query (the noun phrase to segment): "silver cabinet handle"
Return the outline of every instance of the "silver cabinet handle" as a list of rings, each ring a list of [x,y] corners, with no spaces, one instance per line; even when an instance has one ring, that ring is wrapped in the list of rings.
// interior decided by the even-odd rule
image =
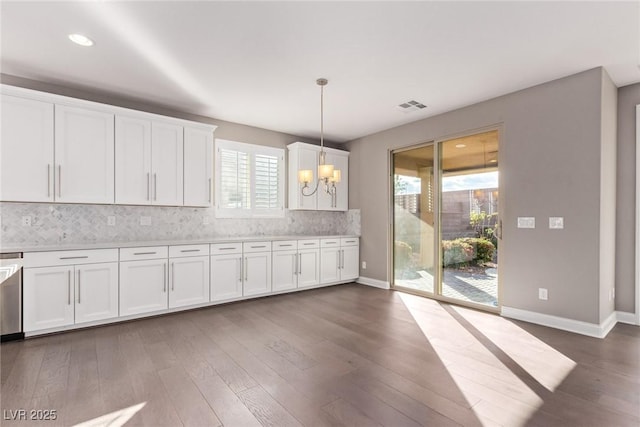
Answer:
[[[167,273],[166,271],[168,267],[167,263],[163,263],[163,292],[166,292],[166,288],[167,282],[166,284],[167,278]]]
[[[341,269],[344,269],[344,250],[341,250]]]
[[[154,178],[154,201],[157,201],[157,174],[155,173],[153,174]]]
[[[298,254],[297,253],[293,255],[293,274],[296,275],[298,274],[297,263]]]
[[[68,270],[68,305],[71,305],[71,270]]]
[[[199,252],[200,252],[200,249],[191,249],[189,250],[180,250],[181,253]]]
[[[212,184],[212,180],[210,177],[208,180],[208,202],[211,203]]]
[[[61,197],[61,165],[58,165],[58,197]]]
[[[149,200],[150,200],[150,173],[147,173],[147,195],[146,199]]]
[[[294,245],[290,244],[283,244],[279,245],[279,247],[291,247]]]
[[[224,248],[219,248],[219,250],[233,250],[237,248],[234,247],[222,247]]]
[[[238,267],[239,265],[238,278],[238,282],[242,282],[243,268],[243,259],[241,256],[239,259]]]
[[[302,254],[298,254],[298,274],[301,275],[302,273]]]
[[[245,278],[245,282],[249,281],[248,280],[248,259],[249,258],[245,257],[244,266]]]
[[[77,271],[78,297],[78,304],[82,303],[81,302],[81,285],[80,274],[80,270]]]
[[[262,246],[251,246],[251,248],[266,248],[266,246],[264,245],[260,245]]]
[[[336,253],[337,263],[337,269],[340,269],[340,254],[339,252],[341,251],[337,251]]]
[[[48,198],[51,196],[50,191],[50,186],[51,182],[50,177],[50,164],[47,164],[47,196]]]
[[[70,256],[66,257],[59,257],[60,260],[64,260],[81,259],[86,259],[90,257],[88,256]]]
[[[174,291],[175,289],[175,267],[173,261],[171,264],[171,290]]]
[[[134,255],[153,255],[157,254],[157,252],[135,252]]]

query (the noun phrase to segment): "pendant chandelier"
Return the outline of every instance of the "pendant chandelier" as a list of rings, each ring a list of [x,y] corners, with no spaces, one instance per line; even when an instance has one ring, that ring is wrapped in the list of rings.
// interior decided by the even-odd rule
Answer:
[[[341,178],[341,171],[333,168],[334,166],[326,163],[326,153],[324,149],[324,88],[328,83],[328,79],[320,78],[315,82],[320,86],[321,91],[320,102],[320,150],[318,158],[318,168],[317,166],[318,179],[312,192],[309,183],[314,182],[313,174],[313,170],[298,170],[298,177],[299,183],[302,184],[301,191],[303,196],[313,196],[317,191],[321,183],[325,192],[331,196],[331,206],[335,208],[336,202],[336,184],[340,182]]]

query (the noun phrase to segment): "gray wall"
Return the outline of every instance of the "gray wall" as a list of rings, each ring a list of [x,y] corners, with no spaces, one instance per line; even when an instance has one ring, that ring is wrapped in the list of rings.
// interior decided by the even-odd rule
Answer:
[[[361,276],[388,281],[387,265],[389,218],[388,150],[445,138],[496,124],[502,125],[500,153],[502,213],[504,227],[500,258],[501,262],[502,303],[506,306],[599,324],[600,261],[599,242],[602,97],[603,69],[597,68],[454,111],[368,136],[348,143],[352,161],[350,165],[350,207],[361,209],[361,260],[367,262],[368,269],[361,271]],[[535,216],[538,227],[534,230],[516,229],[517,216]],[[564,216],[565,230],[548,230],[548,216]],[[540,301],[537,297],[539,286],[549,289],[549,301]]]
[[[627,312],[635,312],[635,285],[634,281],[635,271],[635,214],[636,192],[635,178],[636,168],[636,105],[640,104],[640,83],[623,87],[618,90],[618,111],[617,122],[618,126],[617,177],[616,250],[616,310]]]

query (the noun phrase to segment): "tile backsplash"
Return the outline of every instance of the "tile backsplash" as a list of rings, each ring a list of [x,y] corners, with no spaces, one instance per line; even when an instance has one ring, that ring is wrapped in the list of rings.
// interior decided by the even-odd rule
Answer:
[[[5,202],[0,204],[0,244],[5,247],[11,247],[85,243],[199,239],[213,237],[300,235],[360,234],[360,210],[350,210],[346,212],[303,211],[286,211],[283,218],[245,219],[215,219],[215,210],[207,208],[101,205],[87,205],[32,203],[15,203]],[[31,226],[23,225],[22,219],[30,216]],[[115,217],[115,225],[108,225],[108,217]],[[149,221],[150,225],[141,225]]]

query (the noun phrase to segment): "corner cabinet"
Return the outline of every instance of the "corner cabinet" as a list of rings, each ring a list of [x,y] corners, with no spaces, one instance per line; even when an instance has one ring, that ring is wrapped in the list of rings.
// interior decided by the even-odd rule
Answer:
[[[320,147],[312,144],[297,142],[287,146],[288,150],[288,208],[292,210],[314,210],[347,211],[348,207],[349,152],[330,148],[324,148],[327,164],[333,164],[335,168],[341,171],[341,181],[335,184],[336,188],[336,201],[332,204],[332,196],[324,190],[324,185],[320,184],[316,193],[311,196],[302,195],[303,184],[298,182],[298,170],[313,170],[313,180],[309,185],[312,192],[318,180],[318,167]]]
[[[216,126],[163,116],[1,84],[0,201],[181,206],[208,207],[212,205],[212,192],[213,134]]]

